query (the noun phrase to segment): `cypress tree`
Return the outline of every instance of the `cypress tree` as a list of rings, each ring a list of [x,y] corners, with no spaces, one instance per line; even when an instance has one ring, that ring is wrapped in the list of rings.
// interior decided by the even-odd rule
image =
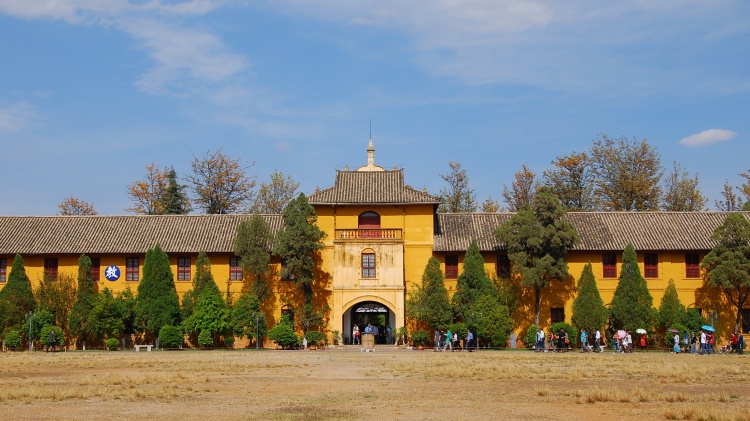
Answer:
[[[457,280],[456,292],[452,298],[452,302],[456,315],[463,320],[466,320],[467,311],[480,296],[494,293],[494,287],[487,275],[484,268],[484,260],[481,254],[477,241],[473,239],[465,255],[463,271]]]
[[[600,295],[593,272],[591,262],[585,265],[577,286],[578,294],[573,303],[573,312],[571,320],[573,325],[580,330],[585,329],[590,332],[603,327],[607,320],[608,316],[608,312]]]
[[[192,282],[192,288],[183,295],[182,306],[182,311],[183,319],[189,318],[193,313],[197,301],[204,290],[209,289],[219,292],[219,289],[212,274],[211,269],[210,261],[205,251],[200,251],[196,263],[196,272]]]
[[[159,214],[178,214],[176,215],[188,214],[191,210],[189,200],[185,192],[186,186],[178,184],[175,170],[172,167],[167,174],[167,185],[162,194],[157,200],[159,212]]]
[[[24,263],[20,254],[16,254],[6,285],[0,291],[0,322],[2,322],[2,330],[5,331],[10,328],[20,329],[26,315],[35,310],[36,305],[30,281],[26,273]]]
[[[315,310],[313,306],[313,288],[314,272],[319,251],[324,248],[322,241],[326,234],[316,226],[317,216],[313,207],[308,201],[305,194],[301,193],[298,197],[290,201],[285,208],[283,214],[283,227],[278,236],[275,252],[284,263],[280,274],[282,278],[293,279],[303,293],[304,303],[301,316],[303,329],[306,332],[310,326],[321,323],[325,309]]]
[[[452,321],[452,311],[444,281],[444,276],[437,258],[430,257],[423,273],[422,278],[422,283],[418,290],[407,300],[407,312],[408,316],[418,321],[423,322],[436,329],[445,329]]]
[[[271,290],[267,277],[271,257],[270,248],[272,241],[271,233],[268,224],[262,216],[256,212],[249,221],[243,221],[238,226],[234,242],[234,249],[235,255],[241,257],[243,271],[247,272],[253,281],[250,285],[245,287],[245,290],[253,293],[261,302],[265,302],[271,295]]]
[[[162,249],[158,243],[154,248],[147,250],[143,268],[143,277],[138,286],[135,309],[135,325],[150,337],[155,337],[163,326],[177,326],[180,321],[180,311],[179,300],[175,289],[174,278],[170,265],[168,256]]]
[[[659,309],[659,321],[662,326],[666,328],[670,328],[679,325],[685,325],[686,311],[685,307],[680,300],[676,288],[674,280],[670,279],[661,301]]]
[[[94,307],[96,294],[96,283],[93,279],[92,263],[89,257],[83,254],[79,257],[78,266],[78,286],[76,300],[69,318],[69,329],[71,334],[77,337],[78,344],[83,341],[90,340],[94,333],[94,329],[90,322],[89,317]]]
[[[656,310],[653,306],[653,299],[648,289],[647,282],[641,274],[638,264],[636,252],[632,244],[628,244],[624,251],[622,269],[610,308],[610,313],[613,319],[613,326],[619,329],[634,330],[641,328],[650,331],[657,316]]]

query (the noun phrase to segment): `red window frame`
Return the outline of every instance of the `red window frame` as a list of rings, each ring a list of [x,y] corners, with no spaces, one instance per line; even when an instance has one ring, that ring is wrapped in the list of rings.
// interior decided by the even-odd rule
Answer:
[[[7,259],[5,258],[0,258],[0,283],[6,283],[7,281]]]
[[[177,275],[178,281],[191,281],[191,257],[178,257],[177,268]]]
[[[511,263],[507,254],[502,253],[497,255],[496,268],[496,273],[498,277],[503,279],[510,278],[511,272]]]
[[[458,255],[445,255],[445,275],[446,279],[457,279],[458,275]]]
[[[380,215],[370,210],[359,215],[358,220],[358,238],[379,238],[383,235],[381,229]]]
[[[234,281],[243,280],[243,272],[241,264],[241,257],[230,257],[230,280]]]
[[[44,274],[52,279],[57,279],[58,273],[58,258],[44,258]]]
[[[126,260],[126,281],[139,281],[139,257],[127,257]]]
[[[376,278],[376,268],[375,253],[362,253],[361,258],[361,262],[362,266],[361,273],[362,278]]]
[[[602,256],[603,278],[617,278],[616,254],[612,253],[604,253]]]
[[[658,254],[654,253],[644,253],[644,278],[658,278]]]
[[[685,260],[686,278],[701,278],[700,269],[700,263],[699,254],[695,253],[690,253],[685,255]]]
[[[91,257],[90,260],[91,260],[92,268],[92,277],[93,281],[98,282],[100,281],[100,258],[98,257]]]

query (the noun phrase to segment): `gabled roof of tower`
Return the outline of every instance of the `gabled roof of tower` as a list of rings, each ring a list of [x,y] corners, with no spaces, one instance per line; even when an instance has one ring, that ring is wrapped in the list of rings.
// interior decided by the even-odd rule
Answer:
[[[711,238],[714,230],[724,222],[728,212],[568,212],[565,217],[576,226],[581,242],[573,250],[594,251],[622,251],[629,242],[637,250],[657,251],[662,250],[703,251],[712,249],[717,243]],[[514,213],[487,213],[457,214],[437,214],[433,251],[446,251],[463,252],[467,249],[472,239],[476,239],[482,251],[502,250],[507,247],[494,237],[494,230],[512,217]],[[746,218],[750,219],[750,212],[741,212]]]
[[[311,204],[343,204],[347,205],[362,204],[413,204],[417,203],[432,204],[440,203],[439,199],[425,192],[420,191],[404,184],[404,175],[403,170],[381,171],[337,171],[335,185],[329,188],[315,192],[307,198]]]
[[[231,253],[237,228],[241,221],[250,221],[252,215],[243,214],[219,215],[136,215],[114,216],[99,215],[93,216],[0,216],[0,254],[87,254],[128,253],[141,254],[158,244],[168,253],[197,253],[202,250],[206,252]],[[283,223],[282,215],[262,215],[273,234],[279,231]]]

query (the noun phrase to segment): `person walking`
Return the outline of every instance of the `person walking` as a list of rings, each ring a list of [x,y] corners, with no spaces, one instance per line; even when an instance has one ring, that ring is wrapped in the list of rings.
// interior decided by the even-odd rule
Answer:
[[[582,329],[580,336],[581,346],[581,352],[587,352],[590,350],[589,349],[587,345],[587,341],[588,337],[586,329]]]
[[[738,354],[743,355],[744,353],[744,338],[741,330],[740,329],[738,336]]]
[[[601,334],[598,328],[595,331],[595,340],[596,352],[600,352],[602,351],[601,344]]]
[[[469,329],[468,331],[466,345],[466,349],[468,352],[472,352],[471,344],[473,340],[474,337],[472,331]]]
[[[443,348],[444,353],[449,347],[452,353],[453,350],[453,345],[452,343],[453,339],[451,329],[447,330],[445,344]]]
[[[436,352],[440,351],[441,345],[440,347],[441,339],[441,333],[439,329],[435,329],[434,334],[434,340],[435,346],[434,351]]]
[[[56,342],[54,330],[51,330],[50,333],[48,340],[48,346],[47,350],[49,351],[50,348],[52,348],[53,352],[56,352]]]
[[[454,333],[453,331],[451,352],[454,352],[457,347],[459,346],[459,335],[457,331],[455,332]]]
[[[707,354],[706,337],[705,331],[701,331],[700,338],[700,350],[699,354],[702,355]]]
[[[353,328],[352,344],[356,345],[361,343],[360,338],[360,332],[358,327],[359,326],[355,324]]]

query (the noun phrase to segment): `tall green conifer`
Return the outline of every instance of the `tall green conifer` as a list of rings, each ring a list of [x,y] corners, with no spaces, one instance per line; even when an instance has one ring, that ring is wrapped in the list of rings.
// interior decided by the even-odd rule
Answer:
[[[578,294],[573,303],[572,324],[580,330],[585,329],[592,332],[603,327],[607,321],[608,313],[597,287],[595,276],[594,276],[591,263],[587,263],[584,267],[583,271],[577,285]]]
[[[670,328],[679,325],[684,325],[686,317],[686,308],[681,302],[673,279],[670,279],[661,301],[659,309],[659,321],[662,326],[666,328]]]
[[[464,260],[463,272],[458,276],[456,291],[452,299],[454,311],[459,318],[466,321],[467,311],[480,296],[487,294],[494,295],[494,287],[487,275],[484,268],[484,261],[479,248],[477,241],[473,240],[466,252]]]
[[[143,276],[138,286],[135,309],[135,325],[150,337],[155,337],[163,326],[177,326],[180,322],[180,311],[179,300],[175,289],[174,278],[170,265],[168,256],[162,249],[158,243],[154,248],[147,250],[143,268]]]
[[[632,244],[628,244],[623,254],[623,262],[618,284],[610,308],[610,313],[613,319],[613,326],[618,329],[634,330],[641,328],[650,331],[657,317],[656,310],[653,306],[653,299],[648,289],[647,282],[641,274],[638,264],[636,252]]]
[[[234,243],[234,249],[235,255],[241,257],[243,271],[246,271],[252,282],[247,289],[253,294],[263,303],[270,297],[271,293],[269,281],[267,278],[271,256],[270,249],[272,241],[272,236],[268,224],[260,214],[255,213],[249,221],[243,221],[238,225]]]
[[[26,273],[24,263],[20,254],[16,254],[6,285],[0,291],[0,321],[2,324],[2,330],[4,331],[10,328],[20,328],[27,314],[35,310],[36,304],[33,294],[30,281]]]
[[[96,283],[93,279],[92,263],[89,257],[83,254],[79,257],[78,266],[78,288],[75,303],[69,317],[69,329],[71,334],[77,337],[78,343],[88,340],[91,340],[95,330],[90,321],[90,314],[94,307],[96,295]]]

